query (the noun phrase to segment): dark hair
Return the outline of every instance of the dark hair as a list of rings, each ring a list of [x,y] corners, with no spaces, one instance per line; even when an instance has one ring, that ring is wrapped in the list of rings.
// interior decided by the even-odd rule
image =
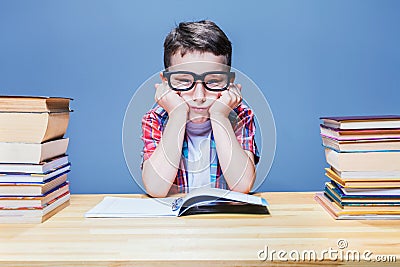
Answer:
[[[171,62],[170,63],[171,56],[179,51],[183,57],[188,52],[192,52],[196,51],[203,52],[210,52],[217,56],[222,55],[226,57],[226,64],[231,66],[232,47],[231,43],[225,34],[214,22],[207,20],[202,20],[195,22],[182,22],[168,34],[164,42],[164,66],[166,70],[170,66]]]

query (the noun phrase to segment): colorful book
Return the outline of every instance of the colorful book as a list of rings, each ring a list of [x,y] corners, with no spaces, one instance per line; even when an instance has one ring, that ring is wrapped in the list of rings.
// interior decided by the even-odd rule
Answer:
[[[389,196],[397,195],[400,196],[400,188],[346,188],[339,185],[338,185],[340,189],[343,193],[347,195],[351,195],[355,196],[360,195],[366,196],[370,195]]]
[[[47,203],[51,202],[54,199],[69,192],[69,183],[65,182],[51,190],[41,196],[9,196],[5,197],[0,195],[0,208],[6,209],[27,208],[34,208],[43,207]]]
[[[326,183],[325,190],[324,192],[341,206],[350,205],[366,205],[364,206],[373,205],[391,205],[400,206],[400,195],[391,195],[393,196],[387,195],[349,195],[345,194],[337,187],[331,183]]]
[[[39,208],[30,209],[25,208],[17,209],[0,209],[0,223],[40,223],[45,221],[69,205],[70,196],[69,192],[55,199],[43,207]]]
[[[323,146],[339,152],[375,152],[396,151],[400,151],[400,139],[389,139],[367,140],[351,140],[341,141],[326,137],[322,135]]]
[[[71,166],[70,164],[66,164],[68,165],[61,166],[55,169],[43,174],[18,173],[0,173],[0,183],[3,182],[21,183],[40,182],[44,182],[62,173],[65,173],[69,171]]]
[[[382,116],[353,116],[331,117],[321,117],[324,125],[332,128],[339,129],[387,129],[400,128],[400,115],[384,115]]]
[[[337,129],[326,126],[322,124],[320,126],[320,131],[321,135],[329,138],[334,139],[341,141],[349,140],[351,141],[360,140],[395,139],[400,139],[400,128],[392,129],[360,129],[356,130],[348,129]]]
[[[67,154],[63,156],[57,157],[52,159],[46,160],[38,164],[27,164],[7,163],[9,164],[4,163],[0,163],[0,173],[18,173],[41,174],[46,174],[62,166],[69,164],[68,158]]]
[[[343,179],[330,169],[326,167],[326,171],[325,175],[333,181],[342,186],[346,188],[399,188],[400,186],[400,180],[396,179],[397,180],[381,178],[383,179],[379,180],[381,179],[357,179],[347,180]]]
[[[331,200],[322,192],[317,192],[314,198],[322,207],[330,215],[335,219],[342,220],[383,220],[400,219],[400,211],[396,211],[374,210],[367,210],[363,208],[358,209],[354,210],[345,210],[338,206],[335,202]]]
[[[63,173],[56,176],[44,182],[26,183],[0,183],[0,196],[42,196],[46,193],[58,186],[66,182],[67,178],[67,173]]]
[[[400,181],[400,171],[341,171],[337,170],[333,167],[329,168],[331,169],[326,168],[325,170],[332,173],[336,174],[340,178],[345,181],[356,180],[356,181],[381,180],[387,180]]]

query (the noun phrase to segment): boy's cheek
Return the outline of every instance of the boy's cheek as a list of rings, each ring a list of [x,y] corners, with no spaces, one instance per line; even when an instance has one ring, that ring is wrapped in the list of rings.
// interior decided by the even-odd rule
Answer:
[[[185,94],[182,94],[181,92],[181,96],[186,103],[189,103],[192,98],[189,96]]]

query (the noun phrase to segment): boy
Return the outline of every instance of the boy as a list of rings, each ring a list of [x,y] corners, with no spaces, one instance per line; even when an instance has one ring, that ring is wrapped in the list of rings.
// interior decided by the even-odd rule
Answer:
[[[169,33],[164,42],[164,64],[166,71],[160,73],[162,84],[156,84],[155,99],[157,106],[145,114],[142,121],[142,139],[144,143],[143,154],[142,177],[147,193],[154,197],[164,197],[170,193],[186,193],[192,189],[205,186],[228,189],[245,193],[249,192],[255,180],[255,166],[259,157],[254,139],[255,135],[254,115],[252,111],[242,104],[241,85],[233,83],[235,78],[234,73],[230,72],[232,48],[231,43],[221,29],[212,21],[202,21],[181,23]]]

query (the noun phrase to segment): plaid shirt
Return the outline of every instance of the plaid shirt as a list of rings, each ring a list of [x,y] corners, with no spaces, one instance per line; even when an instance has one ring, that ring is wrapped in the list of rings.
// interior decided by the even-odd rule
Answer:
[[[142,163],[141,167],[143,167],[143,162],[149,158],[155,150],[161,139],[164,130],[168,121],[168,114],[162,107],[156,106],[145,114],[142,120],[142,139],[144,143],[142,154]],[[255,140],[255,131],[254,114],[251,109],[242,104],[229,114],[229,119],[231,123],[237,139],[242,148],[245,150],[251,151],[255,157],[255,163],[257,163],[259,159],[259,155]],[[185,135],[182,147],[182,158],[180,162],[176,177],[169,193],[185,193],[189,192],[187,163],[188,157],[188,149],[187,136]],[[211,134],[210,149],[210,181],[212,187],[227,189],[229,188],[223,176],[222,170],[219,163],[213,134]]]

